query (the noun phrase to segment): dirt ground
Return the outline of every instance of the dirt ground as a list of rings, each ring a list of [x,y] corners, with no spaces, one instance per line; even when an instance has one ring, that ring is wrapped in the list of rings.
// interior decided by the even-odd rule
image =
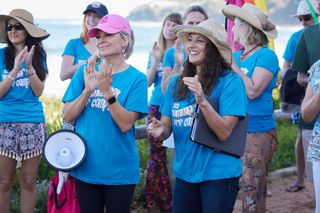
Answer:
[[[267,212],[272,213],[314,213],[315,209],[315,199],[313,183],[305,182],[306,187],[298,192],[286,192],[285,189],[287,185],[295,180],[295,176],[291,176],[293,175],[284,177],[276,176],[270,178],[270,182],[268,186],[269,191],[271,194],[267,199]],[[234,213],[241,213],[241,202],[238,198],[235,206]]]
[[[315,199],[313,183],[305,182],[305,188],[298,192],[290,193],[285,191],[286,186],[294,181],[296,176],[293,174],[285,176],[281,175],[270,175],[270,181],[268,187],[270,194],[267,199],[267,212],[270,213],[314,213],[315,209]],[[238,198],[235,206],[234,213],[241,213],[241,202],[239,198]],[[145,208],[140,210],[132,210],[131,213],[149,213]],[[158,211],[150,211],[153,212],[160,212]]]

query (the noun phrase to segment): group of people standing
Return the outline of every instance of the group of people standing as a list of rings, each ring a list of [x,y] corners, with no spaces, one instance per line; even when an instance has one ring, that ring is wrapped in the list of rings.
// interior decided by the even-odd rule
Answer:
[[[275,52],[268,48],[268,38],[273,39],[277,37],[276,26],[269,21],[268,16],[254,5],[246,3],[241,7],[228,4],[221,12],[235,24],[233,28],[234,41],[242,45],[243,49],[232,53],[224,27],[208,17],[204,9],[199,6],[193,6],[187,9],[183,17],[178,13],[169,14],[163,22],[158,41],[154,43],[148,61],[147,76],[126,62],[132,53],[134,44],[134,33],[128,20],[121,16],[109,13],[105,5],[94,1],[84,10],[83,29],[80,38],[70,40],[64,50],[60,76],[61,80],[72,79],[62,99],[64,103],[63,120],[87,141],[88,151],[85,161],[69,174],[75,178],[77,194],[81,212],[129,212],[135,185],[140,182],[139,158],[135,140],[134,122],[147,116],[149,139],[149,155],[146,177],[145,195],[148,209],[158,209],[163,212],[232,212],[239,189],[241,194],[243,212],[266,212],[267,179],[269,166],[277,146],[276,126],[273,111],[272,91],[276,86],[279,69],[279,63]],[[0,208],[5,212],[9,212],[10,196],[15,174],[17,161],[21,163],[20,181],[21,191],[21,212],[33,212],[36,201],[35,183],[43,143],[46,137],[46,129],[43,111],[39,98],[42,94],[47,73],[46,56],[41,41],[50,35],[35,25],[31,13],[17,8],[5,16],[0,16],[0,42],[7,43],[7,47],[1,49],[0,57]],[[200,107],[210,128],[222,142],[229,137],[237,123],[249,113],[249,120],[245,153],[242,159],[192,142],[190,136],[193,116],[196,106]],[[319,63],[310,68],[310,82],[302,108],[302,115],[305,120],[311,120],[319,114]],[[174,168],[175,182],[172,190],[167,164],[167,150],[161,143],[173,133],[175,149]],[[320,149],[318,140],[319,122],[317,122],[310,148],[310,159],[319,160]],[[217,100],[220,108],[217,112],[210,104],[210,100]],[[154,88],[149,104],[147,87],[153,84]],[[319,164],[314,163],[314,168],[319,177]]]

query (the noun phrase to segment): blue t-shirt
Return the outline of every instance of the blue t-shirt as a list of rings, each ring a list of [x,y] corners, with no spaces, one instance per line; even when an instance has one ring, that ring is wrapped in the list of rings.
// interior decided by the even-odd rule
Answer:
[[[304,30],[305,29],[302,29],[292,34],[288,42],[284,53],[283,56],[284,59],[289,62],[292,62],[294,58],[296,48],[298,44],[300,38]]]
[[[188,182],[195,183],[210,180],[214,180],[241,176],[242,170],[241,159],[220,152],[216,152],[212,149],[196,143],[190,140],[190,135],[193,119],[191,115],[195,110],[196,105],[195,103],[194,94],[189,93],[189,96],[182,100],[177,100],[173,97],[180,75],[172,77],[163,99],[160,109],[163,116],[168,116],[171,120],[176,152],[176,156],[174,162],[174,169],[176,177],[177,177]],[[219,103],[219,114],[222,116],[230,115],[235,116],[245,116],[246,99],[246,93],[244,83],[238,74],[231,72],[224,76],[219,78],[210,96],[213,99],[217,99]]]
[[[139,183],[139,160],[138,153],[135,141],[135,128],[133,127],[128,131],[123,133],[113,119],[109,111],[107,102],[103,97],[99,89],[96,89],[91,95],[86,104],[81,114],[77,117],[75,130],[86,139],[88,147],[88,153],[83,163],[77,168],[71,172],[71,175],[82,181],[93,184],[117,185],[134,184]],[[126,70],[113,75],[112,88],[119,104],[129,111],[139,112],[141,118],[147,115],[148,110],[147,89],[147,80],[145,75],[130,65]],[[84,65],[81,65],[73,77],[67,90],[63,98],[63,102],[70,102],[79,97],[83,90],[84,86]]]
[[[249,57],[243,61],[240,61],[240,55],[242,50],[234,53],[235,60],[240,69],[250,78],[253,76],[254,70],[257,66],[266,69],[273,74],[273,78],[269,84],[259,97],[252,99],[248,98],[248,102],[247,111],[249,114],[248,132],[266,132],[272,129],[276,126],[275,120],[273,114],[274,109],[273,104],[272,92],[275,87],[277,83],[277,74],[280,69],[278,59],[275,53],[271,50],[265,47],[263,47],[255,52]]]
[[[11,87],[8,91],[7,94],[0,98],[0,122],[31,122],[29,123],[38,122],[43,122],[45,121],[43,109],[42,105],[38,97],[35,96],[33,92],[29,81],[28,74],[26,67],[24,62],[23,62],[20,70],[17,75],[16,79],[12,83]],[[6,67],[5,60],[5,48],[0,49],[0,82],[7,77],[9,73]],[[44,60],[44,64],[46,68],[46,60]]]
[[[162,100],[163,94],[161,89],[162,79],[164,69],[163,64],[161,61],[157,66],[157,68],[154,81],[154,88],[152,92],[151,98],[150,99],[149,104],[152,105],[160,106]],[[151,54],[149,54],[148,63],[147,69],[150,69],[152,61],[151,58],[152,57]]]
[[[163,64],[164,67],[169,67],[173,68],[175,64],[174,51],[174,47],[170,47],[172,48],[167,49],[164,55]],[[184,62],[187,58],[187,54],[184,50]]]
[[[62,56],[67,55],[72,56],[74,57],[74,61],[73,65],[75,65],[80,63],[83,61],[84,61],[91,56],[91,54],[85,47],[85,46],[82,41],[81,38],[75,38],[77,39],[72,39],[68,42],[62,55]]]

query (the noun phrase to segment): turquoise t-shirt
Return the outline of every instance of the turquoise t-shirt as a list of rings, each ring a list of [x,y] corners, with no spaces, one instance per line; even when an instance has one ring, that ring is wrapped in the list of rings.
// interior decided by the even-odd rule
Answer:
[[[43,109],[43,107],[38,97],[35,96],[30,85],[28,74],[26,67],[23,61],[21,68],[6,95],[0,98],[0,122],[28,122],[33,123],[44,122],[45,120]],[[9,73],[6,67],[5,60],[5,47],[0,50],[0,81],[6,78]],[[45,60],[44,62],[45,66],[47,66]]]
[[[292,34],[287,44],[285,51],[283,55],[283,57],[286,61],[291,62],[293,61],[296,48],[298,44],[300,38],[304,30],[305,29],[302,29]]]
[[[96,89],[91,95],[86,104],[81,114],[77,117],[75,130],[86,140],[88,147],[88,153],[83,163],[77,168],[71,172],[71,175],[82,181],[93,184],[118,185],[135,184],[139,182],[139,159],[135,139],[135,128],[133,127],[128,131],[123,133],[113,119],[109,111],[107,102],[103,97],[99,89]],[[148,110],[147,89],[147,80],[145,75],[130,65],[126,70],[113,75],[112,87],[119,104],[129,111],[139,112],[141,118],[147,115]],[[84,86],[84,64],[77,71],[73,77],[67,90],[63,98],[63,102],[70,102],[76,99],[82,93]]]
[[[249,57],[243,61],[240,61],[240,55],[242,50],[234,53],[234,57],[239,68],[250,78],[252,77],[256,67],[260,67],[266,69],[273,74],[273,78],[269,84],[259,97],[252,99],[248,98],[248,102],[247,111],[249,114],[248,132],[266,132],[276,127],[276,123],[273,114],[274,109],[273,105],[272,90],[276,87],[277,81],[277,76],[280,69],[278,59],[274,52],[268,48],[264,47],[255,52]]]
[[[188,182],[195,183],[210,180],[222,179],[241,176],[242,170],[241,159],[220,152],[216,152],[212,149],[193,142],[190,139],[190,135],[193,119],[191,115],[195,110],[196,105],[193,92],[189,94],[189,96],[182,100],[177,100],[173,97],[180,75],[172,77],[160,108],[162,115],[171,118],[172,128],[176,152],[176,156],[174,162],[174,170],[176,177],[177,177]],[[215,86],[210,96],[213,99],[217,99],[219,103],[219,114],[223,116],[227,115],[240,116],[245,116],[246,108],[245,110],[247,100],[244,83],[238,74],[231,72],[229,72],[226,76],[220,77]]]
[[[157,66],[157,68],[154,81],[153,84],[154,84],[154,88],[151,95],[150,99],[149,104],[152,105],[160,106],[162,100],[163,94],[161,88],[163,72],[163,64],[161,61]],[[152,61],[151,58],[152,57],[150,53],[149,55],[147,69],[147,70],[150,69]]]
[[[164,55],[163,64],[164,67],[169,67],[173,68],[175,64],[174,51],[174,47],[170,47],[172,48],[167,49]],[[184,50],[184,62],[187,58],[187,54]]]
[[[74,65],[78,64],[87,59],[91,56],[91,54],[85,47],[80,37],[75,39],[72,39],[68,42],[62,55],[62,56],[67,55],[72,56],[74,57],[74,61],[73,65]]]

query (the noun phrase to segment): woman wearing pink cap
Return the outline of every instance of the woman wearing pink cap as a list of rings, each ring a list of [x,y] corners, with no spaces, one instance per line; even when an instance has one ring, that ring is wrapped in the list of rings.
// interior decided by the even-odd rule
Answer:
[[[100,64],[96,63],[97,57],[90,61],[88,66],[83,65],[76,72],[63,98],[63,102],[65,102],[63,118],[68,122],[75,122],[75,131],[82,135],[87,142],[88,148],[87,156],[83,164],[71,172],[76,181],[76,186],[81,212],[104,212],[105,207],[108,213],[129,212],[135,185],[140,181],[139,170],[139,162],[138,153],[135,141],[135,133],[134,124],[136,120],[145,116],[148,112],[147,93],[147,79],[145,75],[133,67],[127,64],[126,59],[132,54],[134,36],[129,23],[125,18],[117,15],[107,15],[102,18],[97,26],[89,31],[88,36],[96,38],[98,51],[103,60]]]

